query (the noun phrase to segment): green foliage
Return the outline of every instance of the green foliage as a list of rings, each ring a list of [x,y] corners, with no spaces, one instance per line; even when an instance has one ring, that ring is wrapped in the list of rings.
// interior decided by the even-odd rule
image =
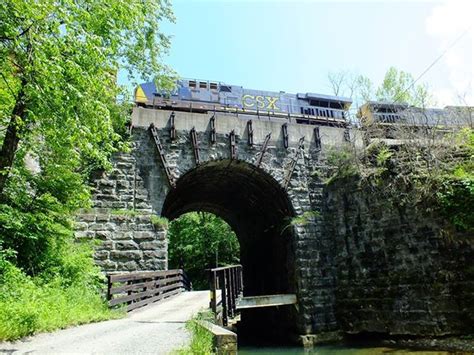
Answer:
[[[302,214],[302,215],[292,218],[290,224],[294,226],[297,225],[305,225],[309,223],[315,219],[317,217],[321,214],[317,211],[307,211]]]
[[[155,215],[151,215],[150,218],[151,223],[158,229],[166,230],[168,227],[169,222],[167,218]]]
[[[412,75],[401,70],[398,70],[394,67],[390,67],[386,73],[383,81],[376,91],[376,98],[381,101],[394,102],[401,102],[420,107],[426,107],[430,104],[431,98],[428,92],[426,85],[414,85],[414,79]]]
[[[354,177],[359,175],[358,162],[357,158],[353,151],[346,149],[333,149],[328,152],[326,159],[327,163],[330,167],[333,173],[325,183],[330,184],[336,180],[349,178]]]
[[[0,182],[0,338],[13,338],[34,332],[110,317],[105,305],[100,296],[100,275],[92,263],[91,249],[73,245],[73,214],[76,209],[89,207],[90,195],[87,183],[91,170],[110,167],[109,158],[114,151],[127,148],[124,123],[129,119],[130,104],[117,99],[125,91],[116,82],[118,70],[125,69],[131,75],[146,80],[154,79],[165,85],[170,81],[168,69],[160,63],[160,57],[169,47],[169,39],[160,30],[161,20],[173,20],[169,2],[149,0],[124,2],[119,0],[52,1],[5,0],[0,5]]]
[[[215,322],[212,313],[206,312],[201,312],[192,319],[186,323],[186,328],[191,334],[191,340],[190,344],[186,347],[173,352],[177,355],[191,355],[200,354],[205,355],[210,354],[214,354],[213,347],[213,337],[210,331],[209,331],[198,323],[201,321]]]
[[[133,209],[114,209],[110,211],[110,214],[114,215],[123,216],[135,217],[139,215],[139,212]]]
[[[454,225],[457,230],[474,233],[474,211],[472,207],[474,204],[474,175],[470,176],[472,177],[460,179],[445,179],[442,184],[437,194],[438,201],[440,205],[443,215]]]
[[[20,269],[9,262],[0,253],[0,340],[11,340],[38,332],[49,331],[67,326],[108,319],[121,316],[123,312],[114,312],[109,310],[105,301],[100,295],[100,290],[103,284],[103,277],[97,267],[93,264],[91,256],[92,250],[90,246],[69,243],[63,247],[60,263],[35,277],[28,276]]]
[[[393,153],[387,146],[383,145],[379,150],[376,156],[376,162],[377,166],[382,167],[386,166],[387,163],[390,158],[392,157]]]
[[[456,164],[453,169],[442,176],[441,183],[436,196],[441,209],[442,214],[446,217],[457,230],[464,232],[474,233],[474,203],[474,130],[470,129],[464,129],[456,135],[458,146],[465,151],[467,158]]]
[[[168,230],[169,240],[169,262],[170,268],[183,268],[193,283],[193,289],[208,289],[208,275],[205,269],[220,266],[235,264],[239,262],[239,243],[237,237],[228,224],[218,217],[212,214],[203,212],[192,212],[183,215],[171,222]]]

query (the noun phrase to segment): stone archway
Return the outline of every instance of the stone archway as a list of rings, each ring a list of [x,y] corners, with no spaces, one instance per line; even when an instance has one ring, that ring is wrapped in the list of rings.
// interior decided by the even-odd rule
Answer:
[[[255,295],[294,292],[294,265],[293,248],[290,228],[285,228],[294,211],[286,193],[270,175],[246,162],[231,160],[219,160],[205,163],[187,172],[176,182],[176,188],[168,192],[161,214],[171,220],[186,212],[195,211],[212,212],[227,221],[237,234],[241,247],[241,260],[244,267],[245,295]]]
[[[187,172],[177,180],[176,187],[167,194],[161,214],[171,220],[189,211],[204,211],[213,213],[226,220],[236,233],[239,239],[244,276],[244,296],[286,293],[296,293],[295,279],[294,248],[291,228],[287,228],[290,218],[294,216],[294,210],[285,190],[267,173],[246,162],[235,160],[218,160],[207,162]],[[244,313],[242,319],[254,329],[268,328],[269,321],[273,324],[272,331],[283,333],[282,328],[294,327],[289,318],[291,310],[278,310],[274,308]]]

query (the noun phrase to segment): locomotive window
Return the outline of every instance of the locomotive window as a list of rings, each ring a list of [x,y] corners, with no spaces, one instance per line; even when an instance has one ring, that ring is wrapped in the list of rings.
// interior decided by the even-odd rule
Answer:
[[[196,82],[194,81],[189,81],[189,87],[192,88],[196,88]]]
[[[217,83],[210,83],[210,89],[213,90],[217,90]]]
[[[231,87],[226,85],[221,85],[220,87],[220,91],[223,92],[231,92]]]
[[[207,83],[205,82],[199,82],[199,88],[203,89],[207,89]]]

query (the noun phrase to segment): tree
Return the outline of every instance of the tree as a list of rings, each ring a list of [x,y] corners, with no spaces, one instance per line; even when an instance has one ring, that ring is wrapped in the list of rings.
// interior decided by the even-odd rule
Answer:
[[[332,91],[335,96],[342,96],[350,98],[353,100],[352,109],[355,112],[364,103],[372,99],[374,94],[373,84],[368,77],[347,71],[341,71],[339,72],[331,72],[328,74],[328,78]]]
[[[72,170],[79,168],[86,162],[94,162],[98,165],[106,165],[107,159],[120,140],[116,130],[124,123],[125,115],[116,98],[121,89],[116,83],[116,76],[119,69],[127,70],[130,76],[136,75],[145,80],[156,74],[161,80],[168,69],[158,61],[169,45],[169,38],[160,32],[159,24],[163,19],[174,20],[168,0],[123,1],[119,0],[41,0],[37,1],[19,0],[5,0],[0,3],[0,126],[4,131],[0,152],[0,196],[4,197],[5,184],[14,164],[20,146],[31,149],[40,157],[40,165],[45,166],[48,162],[59,160],[68,164]]]
[[[423,108],[432,103],[432,99],[429,93],[426,85],[416,85],[413,76],[410,74],[401,70],[399,71],[394,67],[390,67],[385,75],[384,79],[376,91],[376,98],[381,101],[407,103],[414,106]]]
[[[345,96],[353,99],[353,109],[356,110],[363,104],[368,101],[373,100],[404,103],[423,108],[433,104],[433,100],[426,85],[416,85],[413,76],[406,72],[390,67],[387,71],[381,84],[374,91],[374,85],[368,77],[347,71],[334,72],[328,73],[328,80],[334,95],[339,96]]]
[[[190,278],[195,289],[206,289],[208,286],[208,277],[206,269],[210,268],[238,263],[240,250],[237,237],[228,224],[220,218],[210,213],[200,212],[192,212],[183,215],[177,219],[171,222],[168,232],[169,240],[169,268],[183,268]]]

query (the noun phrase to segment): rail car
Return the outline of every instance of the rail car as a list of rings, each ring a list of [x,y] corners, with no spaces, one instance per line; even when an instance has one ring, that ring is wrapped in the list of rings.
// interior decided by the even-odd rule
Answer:
[[[302,93],[292,94],[281,91],[277,92],[248,89],[235,85],[228,85],[221,82],[187,79],[181,79],[176,82],[176,88],[171,92],[160,91],[153,82],[140,84],[135,91],[135,102],[137,106],[150,107],[162,109],[171,109],[179,111],[206,112],[234,112],[246,114],[282,118],[294,119],[294,122],[302,124],[332,124],[344,126],[348,124],[348,110],[353,101],[349,98],[311,93]]]
[[[447,106],[443,108],[422,108],[411,106],[405,103],[394,103],[379,101],[369,101],[360,107],[357,115],[359,118],[363,127],[366,127],[374,124],[387,126],[398,125],[403,125],[411,127],[460,127],[473,125],[472,112],[472,108],[465,106]]]

